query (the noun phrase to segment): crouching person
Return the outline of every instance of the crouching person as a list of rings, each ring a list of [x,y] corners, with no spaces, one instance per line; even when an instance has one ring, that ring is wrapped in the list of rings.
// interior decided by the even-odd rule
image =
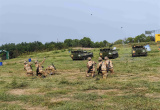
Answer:
[[[107,65],[107,72],[111,71],[109,72],[113,74],[114,72],[113,68],[113,64],[111,60],[106,56],[105,58],[104,58]]]
[[[52,65],[48,66],[46,69],[47,74],[52,75],[54,75],[56,71],[56,69],[54,65],[53,66],[53,62]]]
[[[86,74],[87,78],[88,77],[90,72],[91,74],[91,76],[94,77],[95,75],[95,64],[97,64],[93,61],[92,61],[91,57],[88,57],[87,68],[88,68]]]
[[[101,72],[102,75],[102,70],[101,69],[102,65],[102,61],[103,61],[101,57],[99,57],[98,60],[99,62],[97,66],[98,76]]]
[[[32,64],[31,63],[27,63],[27,61],[24,61],[24,70],[26,70],[26,75],[29,76],[33,76],[33,71],[31,66]]]

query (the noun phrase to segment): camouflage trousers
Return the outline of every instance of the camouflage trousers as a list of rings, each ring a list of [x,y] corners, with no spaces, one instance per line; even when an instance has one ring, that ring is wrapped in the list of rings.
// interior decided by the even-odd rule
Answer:
[[[29,76],[33,76],[33,71],[27,71],[26,75]]]
[[[40,70],[38,74],[39,77],[46,76],[47,76],[46,72],[42,70]]]
[[[106,79],[108,74],[106,70],[104,70],[103,72],[102,70],[102,75],[103,79]]]
[[[107,71],[109,72],[110,70],[110,73],[114,73],[114,72],[113,68],[112,68]]]
[[[90,72],[91,74],[92,77],[96,76],[95,75],[95,71],[90,71],[88,74],[88,70],[87,69],[86,76],[86,77],[91,76],[89,74]]]

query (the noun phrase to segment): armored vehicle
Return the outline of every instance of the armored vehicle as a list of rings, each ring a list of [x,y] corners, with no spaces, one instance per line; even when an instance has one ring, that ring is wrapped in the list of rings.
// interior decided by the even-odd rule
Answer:
[[[71,51],[71,58],[74,60],[84,60],[88,58],[89,57],[93,57],[93,52],[88,52],[84,50],[77,50],[75,51]]]
[[[106,48],[104,49],[100,49],[100,51],[99,56],[103,58],[103,60],[106,55],[108,58],[113,58],[113,59],[118,57],[118,52],[117,51],[110,48]]]
[[[132,57],[141,56],[147,56],[147,51],[145,47],[143,46],[132,46]]]

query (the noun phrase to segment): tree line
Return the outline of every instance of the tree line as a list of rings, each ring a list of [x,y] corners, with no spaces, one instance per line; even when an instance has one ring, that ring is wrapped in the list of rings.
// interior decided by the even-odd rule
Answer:
[[[147,36],[144,34],[142,34],[135,37],[136,38],[130,37],[123,39],[125,40],[120,39],[114,42],[114,44],[119,44],[126,43],[124,44],[131,43],[135,43],[142,42],[146,42],[155,41],[155,37],[151,36]]]
[[[9,51],[10,58],[15,58],[19,56],[20,55],[24,54],[28,54],[32,52],[36,52],[49,51],[56,50],[65,49],[69,47],[83,47],[98,48],[107,47],[111,47],[115,44],[129,43],[140,42],[145,42],[154,41],[154,37],[150,36],[148,36],[148,37],[143,34],[136,36],[135,38],[129,37],[123,40],[122,39],[118,40],[113,43],[109,43],[108,41],[104,40],[99,42],[95,42],[91,41],[91,39],[87,37],[83,37],[85,38],[78,40],[80,39],[67,39],[63,41],[65,42],[52,42],[46,43],[44,44],[38,41],[33,42],[29,43],[24,42],[17,44],[13,43],[5,44],[1,46],[0,45],[0,50],[5,50]]]

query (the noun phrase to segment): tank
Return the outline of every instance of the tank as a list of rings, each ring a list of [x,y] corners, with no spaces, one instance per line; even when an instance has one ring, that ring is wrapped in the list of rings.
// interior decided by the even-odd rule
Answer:
[[[76,51],[71,51],[71,55],[70,55],[73,61],[74,60],[85,60],[89,57],[93,57],[93,52],[82,50],[74,50]]]
[[[145,47],[143,46],[132,46],[132,57],[143,56],[147,56],[147,51]]]
[[[117,51],[112,49],[113,48],[103,48],[105,49],[100,49],[99,57],[100,56],[103,60],[106,55],[108,58],[113,58],[114,59],[118,57],[118,52]]]

